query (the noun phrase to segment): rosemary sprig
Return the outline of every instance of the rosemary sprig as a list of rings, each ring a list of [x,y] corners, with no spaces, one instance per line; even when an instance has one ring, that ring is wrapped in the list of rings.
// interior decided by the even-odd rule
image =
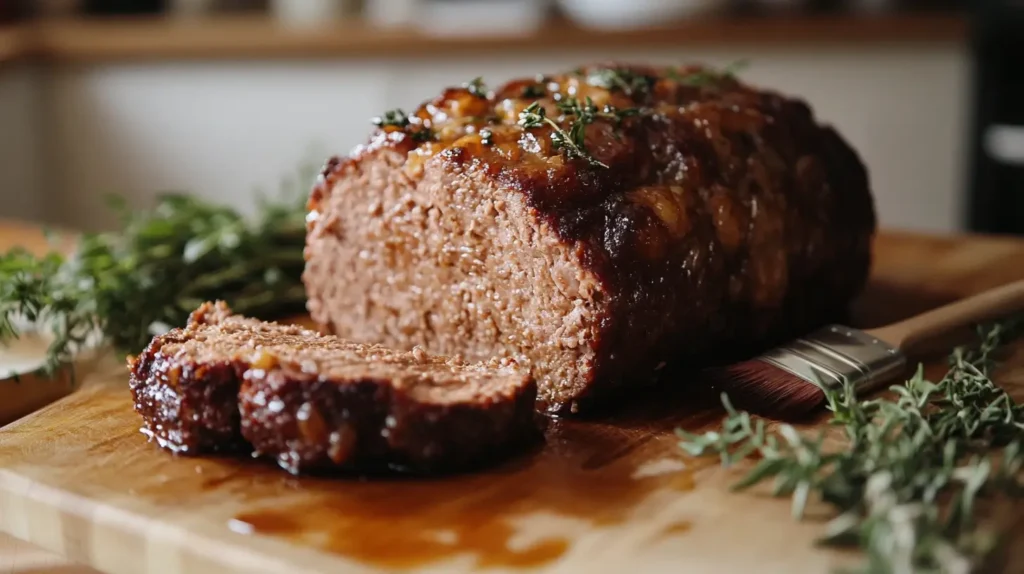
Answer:
[[[91,336],[125,353],[139,352],[155,334],[184,323],[189,313],[203,301],[223,298],[238,312],[266,318],[302,310],[306,295],[301,281],[307,193],[315,168],[307,165],[298,178],[283,182],[284,194],[276,200],[259,199],[255,221],[236,211],[183,194],[164,194],[152,210],[132,214],[123,204],[114,206],[121,216],[122,226],[117,232],[84,234],[70,258],[54,252],[38,258],[19,248],[0,255],[0,344],[19,337],[24,321],[49,330],[53,337],[42,372],[50,376],[65,364]]]
[[[540,127],[546,124],[553,129],[551,139],[556,148],[563,151],[568,157],[582,159],[594,166],[608,168],[608,166],[594,158],[587,152],[585,142],[585,128],[599,119],[610,121],[619,127],[626,118],[637,115],[641,112],[635,108],[618,109],[608,104],[599,109],[588,96],[582,104],[576,97],[569,97],[557,102],[556,105],[564,118],[572,120],[568,130],[563,129],[559,123],[546,116],[546,109],[538,102],[532,103],[519,114],[519,124],[527,129]]]
[[[811,439],[787,424],[769,433],[763,422],[733,408],[724,394],[722,398],[727,414],[720,429],[697,436],[680,430],[681,448],[692,456],[718,456],[726,467],[754,455],[760,460],[732,489],[742,490],[773,479],[775,496],[791,496],[792,514],[800,519],[810,499],[821,500],[838,511],[819,543],[826,545],[858,547],[867,553],[867,572],[972,572],[992,553],[998,538],[982,528],[977,516],[982,499],[989,495],[1020,496],[1024,449],[1024,407],[1015,403],[990,377],[995,350],[1022,331],[1023,320],[1013,320],[980,330],[983,339],[977,350],[955,349],[946,375],[936,384],[924,378],[922,368],[904,385],[891,387],[896,397],[859,401],[851,388],[826,393],[831,425],[842,428],[844,447],[825,449],[823,433]]]

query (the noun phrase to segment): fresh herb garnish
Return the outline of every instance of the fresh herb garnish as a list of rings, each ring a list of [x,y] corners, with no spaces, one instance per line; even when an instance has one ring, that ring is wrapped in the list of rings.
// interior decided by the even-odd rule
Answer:
[[[412,122],[407,114],[401,109],[397,109],[387,111],[381,116],[376,117],[372,119],[372,123],[379,127],[395,127],[404,129],[412,125]],[[418,125],[414,130],[405,130],[409,137],[418,142],[434,141],[436,139],[433,130],[422,125]]]
[[[531,84],[526,86],[522,89],[520,97],[525,98],[536,98],[543,97],[546,93],[544,86],[537,84]]]
[[[610,68],[601,68],[590,71],[586,80],[589,85],[606,89],[613,91],[618,90],[630,97],[647,94],[656,82],[658,78],[648,75],[635,73],[630,71]]]
[[[313,166],[306,166],[299,178],[286,180],[283,186],[286,194],[273,202],[260,197],[254,221],[233,210],[182,194],[163,194],[153,210],[132,214],[124,205],[116,206],[123,221],[119,232],[86,234],[79,238],[75,252],[69,258],[55,252],[38,258],[19,248],[0,255],[0,344],[20,336],[20,322],[27,321],[52,332],[53,338],[42,372],[50,376],[70,360],[87,338],[96,337],[123,353],[138,353],[156,333],[184,324],[189,313],[205,300],[224,299],[239,313],[266,318],[302,311],[306,299],[302,280],[307,191],[316,171]]]
[[[408,116],[400,107],[386,112],[382,116],[374,117],[371,122],[378,127],[396,127],[403,128],[409,125],[410,121]]]
[[[464,84],[464,87],[473,95],[477,97],[486,98],[488,94],[487,88],[482,78],[481,77],[477,77],[469,82]]]
[[[825,447],[825,432],[811,439],[787,424],[770,433],[763,422],[733,408],[723,395],[727,415],[720,429],[699,435],[678,431],[683,449],[693,456],[718,456],[726,467],[754,455],[760,460],[732,489],[742,490],[774,478],[774,495],[792,497],[792,514],[800,519],[808,502],[818,498],[838,511],[819,543],[829,546],[858,547],[867,553],[869,572],[972,572],[990,557],[999,536],[980,525],[978,506],[995,496],[1018,497],[1022,494],[1021,471],[1024,461],[1024,409],[990,379],[994,352],[1013,337],[1021,334],[1024,321],[1020,319],[979,330],[983,338],[977,350],[958,349],[951,355],[949,372],[936,384],[925,379],[921,367],[905,385],[890,387],[896,397],[858,401],[851,388],[826,393],[831,426],[842,428],[842,447]]]
[[[564,130],[557,122],[547,117],[545,108],[535,101],[519,114],[519,125],[529,129],[549,125],[554,130],[551,136],[552,141],[556,148],[565,152],[568,157],[582,159],[595,166],[607,168],[608,166],[592,157],[585,149],[585,127],[599,119],[611,120],[618,128],[625,118],[640,114],[637,108],[629,108],[620,110],[607,104],[599,110],[588,96],[582,105],[576,97],[570,97],[555,103],[559,110],[567,119],[571,118],[572,122],[568,130]]]
[[[542,127],[547,123],[553,130],[551,137],[552,141],[556,148],[564,151],[569,158],[578,158],[583,159],[594,165],[604,167],[609,167],[598,161],[586,152],[582,126],[574,122],[569,131],[563,130],[559,124],[546,115],[546,109],[539,102],[535,102],[526,107],[519,115],[519,125],[527,129]]]
[[[421,126],[419,128],[408,132],[409,136],[415,141],[420,142],[427,142],[436,140],[434,130]]]
[[[721,82],[727,80],[735,80],[738,72],[749,65],[748,60],[739,60],[728,65],[718,71],[712,70],[701,70],[685,73],[681,73],[675,69],[670,69],[668,73],[670,78],[685,85],[699,87],[709,87],[717,85]]]

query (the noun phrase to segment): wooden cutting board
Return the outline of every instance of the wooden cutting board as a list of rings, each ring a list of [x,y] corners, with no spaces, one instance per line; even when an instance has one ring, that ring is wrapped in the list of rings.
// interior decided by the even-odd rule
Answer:
[[[69,394],[73,388],[73,382],[64,371],[57,377],[46,380],[31,375],[16,377],[12,375],[31,371],[42,364],[50,338],[42,333],[28,335],[8,346],[0,346],[0,427]],[[0,250],[4,251],[13,247],[22,247],[38,255],[44,253],[51,247],[64,250],[71,249],[71,236],[65,233],[55,246],[51,246],[42,230],[37,226],[19,222],[0,219]]]
[[[696,432],[721,419],[712,393],[691,390],[649,395],[596,420],[560,420],[551,425],[544,447],[477,474],[428,480],[291,477],[262,461],[176,458],[146,442],[131,406],[123,364],[112,361],[90,377],[82,390],[0,430],[0,530],[111,574],[198,574],[212,572],[324,573],[409,570],[423,572],[544,570],[554,572],[826,572],[857,557],[814,548],[825,517],[818,515],[798,523],[790,518],[787,502],[756,493],[732,494],[726,488],[737,475],[681,455],[672,430],[679,427]],[[913,314],[966,294],[1024,277],[1024,241],[979,237],[942,238],[890,233],[878,238],[874,280],[855,310],[859,326],[872,326]],[[1024,347],[1020,347],[997,379],[1024,399]]]

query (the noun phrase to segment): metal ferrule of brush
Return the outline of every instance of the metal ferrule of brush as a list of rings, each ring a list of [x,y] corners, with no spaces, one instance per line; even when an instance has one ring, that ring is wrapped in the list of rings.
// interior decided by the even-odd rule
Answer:
[[[830,325],[776,349],[762,357],[763,360],[812,383],[825,390],[840,390],[848,380],[857,394],[869,392],[879,385],[891,380],[906,368],[906,357],[898,349],[860,330],[840,325]]]

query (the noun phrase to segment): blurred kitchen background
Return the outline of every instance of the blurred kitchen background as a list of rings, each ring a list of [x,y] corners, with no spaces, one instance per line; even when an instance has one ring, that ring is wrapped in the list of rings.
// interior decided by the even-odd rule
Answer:
[[[937,232],[968,230],[1024,234],[1024,1],[909,0],[0,0],[0,215],[94,229],[113,223],[102,199],[108,193],[123,194],[140,207],[161,190],[184,190],[250,209],[254,192],[271,192],[302,163],[320,164],[330,153],[345,153],[366,139],[372,117],[392,107],[412,108],[441,89],[482,75],[491,85],[514,76],[573,67],[580,62],[609,58],[663,63],[751,61],[742,78],[806,98],[821,119],[833,124],[858,148],[869,168],[883,226]]]

